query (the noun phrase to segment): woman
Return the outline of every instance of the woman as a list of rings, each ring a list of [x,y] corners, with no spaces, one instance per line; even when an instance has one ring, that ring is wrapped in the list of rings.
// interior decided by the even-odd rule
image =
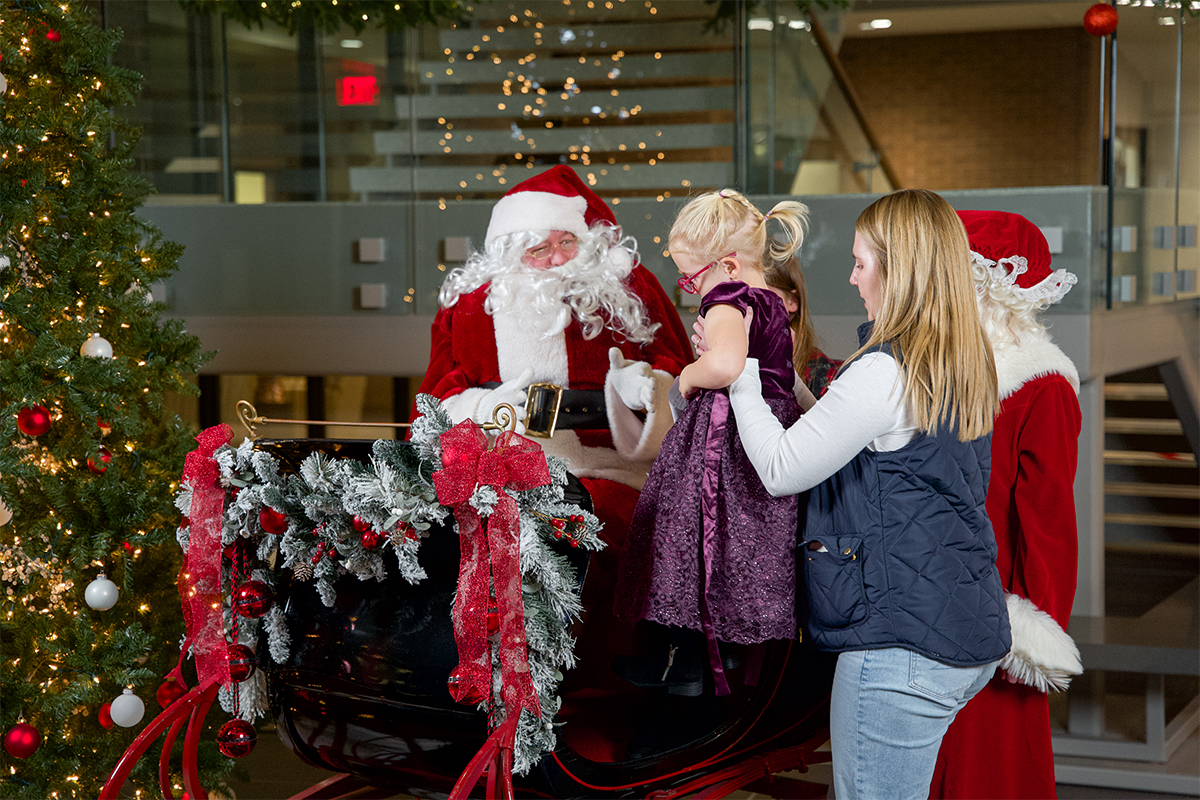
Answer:
[[[992,440],[992,471],[986,503],[997,536],[999,576],[1006,591],[1014,644],[995,677],[953,722],[943,740],[930,796],[968,800],[1054,798],[1056,794],[1047,691],[1064,690],[1072,676],[1082,671],[1078,650],[1065,630],[1076,590],[1077,536],[1073,490],[1081,419],[1078,372],[1069,358],[1053,343],[1036,314],[1063,298],[1077,279],[1063,269],[1052,270],[1050,249],[1040,230],[1021,215],[995,211],[960,211],[969,239],[979,310],[996,359],[1001,407]]]
[[[809,607],[808,629],[817,648],[839,653],[831,703],[831,736],[835,793],[838,798],[927,798],[940,741],[955,714],[991,677],[1011,643],[1003,592],[995,566],[996,546],[985,508],[990,458],[989,435],[997,406],[995,366],[976,309],[966,233],[954,210],[939,195],[923,190],[901,190],[877,200],[857,219],[851,282],[862,296],[869,320],[859,330],[861,347],[841,369],[825,395],[795,425],[785,430],[761,399],[756,366],[750,362],[729,393],[747,455],[772,495],[810,491],[802,550]]]

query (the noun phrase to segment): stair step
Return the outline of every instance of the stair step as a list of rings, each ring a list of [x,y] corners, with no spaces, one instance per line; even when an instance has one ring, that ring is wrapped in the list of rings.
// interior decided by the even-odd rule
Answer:
[[[1114,400],[1168,400],[1169,398],[1165,385],[1160,384],[1126,383],[1118,383],[1106,382],[1104,388],[1105,399]]]
[[[1106,513],[1104,517],[1105,523],[1145,526],[1200,529],[1200,516],[1152,513]]]
[[[1200,557],[1200,544],[1163,542],[1105,542],[1105,553],[1143,555],[1173,556],[1192,559]]]
[[[1104,450],[1104,465],[1176,467],[1195,468],[1196,464],[1195,456],[1190,453],[1179,453],[1142,451]]]
[[[1200,485],[1144,483],[1134,482],[1105,482],[1104,491],[1106,495],[1177,498],[1182,499],[1200,499]]]
[[[1178,419],[1160,418],[1110,418],[1104,419],[1104,432],[1110,433],[1145,434],[1176,435],[1183,433],[1182,423]]]

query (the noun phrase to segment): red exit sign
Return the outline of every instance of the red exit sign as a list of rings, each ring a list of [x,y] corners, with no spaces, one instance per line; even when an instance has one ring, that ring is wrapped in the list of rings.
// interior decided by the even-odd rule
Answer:
[[[337,102],[339,106],[368,105],[374,105],[378,104],[379,87],[374,75],[349,75],[341,78],[337,84]]]

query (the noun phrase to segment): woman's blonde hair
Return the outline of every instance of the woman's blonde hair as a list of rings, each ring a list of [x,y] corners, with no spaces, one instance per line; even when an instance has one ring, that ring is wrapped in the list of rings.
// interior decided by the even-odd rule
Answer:
[[[764,271],[764,277],[768,286],[792,295],[797,304],[797,310],[789,313],[789,324],[793,333],[793,364],[798,373],[803,374],[813,353],[817,349],[818,341],[812,322],[807,302],[806,282],[797,257],[793,256],[783,261],[771,265]]]
[[[765,215],[737,190],[725,189],[696,196],[680,210],[670,231],[668,245],[672,251],[685,252],[702,264],[713,261],[736,251],[742,262],[761,272],[770,264],[780,262],[798,253],[803,243],[808,221],[808,209],[804,204],[794,201],[780,201]],[[783,226],[786,238],[781,242],[767,236],[767,222],[771,218]]]
[[[931,191],[910,188],[889,194],[872,203],[859,217],[855,228],[877,257],[881,299],[870,338],[851,360],[870,347],[890,342],[904,377],[904,400],[919,430],[932,434],[943,424],[956,431],[960,441],[968,441],[989,433],[999,406],[997,379],[993,353],[982,326],[976,302],[968,240],[964,225],[948,202]]]

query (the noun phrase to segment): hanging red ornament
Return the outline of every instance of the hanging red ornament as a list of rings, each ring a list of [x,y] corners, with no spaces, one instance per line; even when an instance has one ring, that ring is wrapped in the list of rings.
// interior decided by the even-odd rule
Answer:
[[[4,741],[5,748],[12,757],[22,759],[32,756],[40,746],[42,739],[40,732],[32,725],[23,722],[16,725],[5,734]]]
[[[35,405],[21,409],[17,416],[17,423],[20,430],[27,435],[36,437],[45,433],[50,429],[52,420],[48,409],[40,405]]]
[[[488,606],[486,619],[487,631],[489,635],[496,633],[499,629],[500,623],[498,607],[495,602],[490,602]]]
[[[459,667],[455,667],[451,672],[447,680],[448,688],[452,696],[458,703],[466,705],[477,705],[484,700],[483,694],[476,686],[472,686],[460,692],[459,687],[461,680]]]
[[[87,460],[87,466],[90,471],[97,475],[103,474],[107,470],[107,465],[111,463],[113,457],[111,451],[104,447],[100,447],[96,455],[90,456]]]
[[[59,42],[62,38],[60,33],[52,28],[48,30],[45,36],[46,39],[52,42]]]
[[[248,581],[235,588],[232,597],[232,604],[235,614],[249,618],[259,618],[269,610],[273,602],[273,593],[270,587],[259,581]]]
[[[369,550],[378,548],[384,539],[383,534],[373,530],[367,530],[362,532],[361,537],[361,543],[364,548]]]
[[[1097,3],[1087,9],[1084,15],[1083,23],[1086,31],[1093,36],[1100,37],[1111,34],[1116,30],[1118,23],[1118,13],[1116,8],[1105,3]]]
[[[230,644],[227,648],[227,657],[231,679],[235,682],[244,681],[252,675],[256,667],[256,661],[254,652],[250,647],[240,644]]]
[[[107,436],[112,430],[112,424],[108,421],[97,417],[96,423],[101,432],[101,436]]]
[[[250,753],[254,748],[258,736],[252,725],[244,720],[236,719],[224,724],[219,730],[217,736],[218,747],[225,756],[231,758],[240,758]]]
[[[275,535],[281,535],[287,532],[288,526],[288,520],[286,515],[279,512],[268,506],[264,506],[260,511],[259,520],[261,526],[267,533]]]
[[[358,516],[354,516],[351,523],[353,530],[362,533],[373,529],[373,527],[371,522],[365,520]]]
[[[181,681],[173,677],[168,677],[158,688],[156,692],[156,699],[160,706],[165,709],[188,692],[188,687]]]
[[[111,704],[106,702],[100,708],[98,712],[98,720],[101,726],[106,729],[111,729],[115,723],[114,722],[111,716]]]

